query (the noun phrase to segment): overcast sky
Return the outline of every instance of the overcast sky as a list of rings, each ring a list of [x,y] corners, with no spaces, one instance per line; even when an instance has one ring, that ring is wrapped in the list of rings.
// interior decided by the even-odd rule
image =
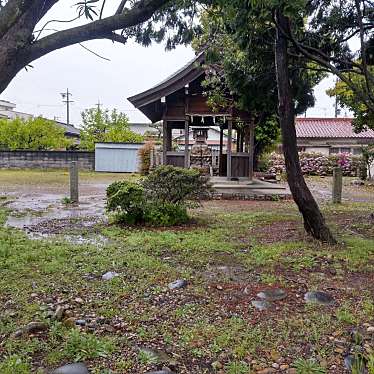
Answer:
[[[26,71],[21,71],[2,94],[1,99],[12,101],[17,104],[17,110],[53,119],[57,117],[61,121],[66,121],[66,108],[62,101],[60,93],[69,88],[74,102],[71,106],[71,122],[79,127],[81,119],[80,113],[85,109],[92,107],[99,101],[106,108],[115,108],[127,114],[132,122],[149,122],[146,118],[129,103],[126,98],[151,87],[180,68],[195,56],[191,48],[179,47],[173,51],[165,51],[163,45],[156,45],[146,48],[131,42],[127,45],[114,44],[110,41],[99,40],[84,43],[88,48],[111,60],[107,61],[94,56],[79,45],[56,51],[32,63],[33,68]],[[332,80],[328,79],[316,87],[315,93],[317,100],[315,108],[308,109],[307,116],[334,116],[333,100],[325,94],[326,89],[332,87]],[[74,9],[67,7],[65,3],[53,9],[53,13],[48,16],[51,18],[68,19],[74,17]]]

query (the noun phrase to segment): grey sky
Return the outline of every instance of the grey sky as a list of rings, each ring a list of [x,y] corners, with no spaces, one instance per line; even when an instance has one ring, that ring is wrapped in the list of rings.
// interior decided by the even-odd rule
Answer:
[[[57,117],[64,122],[66,118],[66,109],[59,94],[68,88],[72,93],[71,122],[79,126],[81,118],[80,114],[83,110],[94,106],[99,101],[107,108],[115,108],[126,113],[132,122],[149,121],[126,100],[127,97],[140,92],[154,85],[178,69],[195,56],[191,48],[179,47],[173,51],[165,51],[163,45],[153,45],[147,48],[142,47],[131,41],[128,45],[114,44],[109,41],[97,40],[83,44],[111,61],[106,61],[95,56],[79,46],[74,46],[56,51],[32,63],[33,68],[28,71],[21,71],[2,94],[0,98],[17,103],[17,110],[51,118]],[[334,116],[333,100],[325,94],[325,90],[332,86],[332,79],[327,79],[318,86],[315,91],[317,99],[316,107],[308,110],[308,116]],[[74,18],[74,8],[68,7],[64,1],[64,6],[60,4],[55,8],[48,18],[69,19]],[[50,27],[59,27],[57,23]],[[71,5],[75,2],[68,1]]]

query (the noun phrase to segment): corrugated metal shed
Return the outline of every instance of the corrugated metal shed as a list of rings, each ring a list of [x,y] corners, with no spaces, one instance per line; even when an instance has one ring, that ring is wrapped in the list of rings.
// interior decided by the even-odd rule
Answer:
[[[139,162],[138,151],[143,145],[143,143],[95,143],[95,171],[108,172],[137,172],[139,169]]]

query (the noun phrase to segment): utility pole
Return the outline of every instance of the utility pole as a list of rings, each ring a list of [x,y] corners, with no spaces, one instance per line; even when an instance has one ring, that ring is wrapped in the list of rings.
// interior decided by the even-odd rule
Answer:
[[[68,87],[66,91],[66,92],[61,93],[63,103],[66,103],[66,124],[69,125],[70,125],[70,103],[72,103],[75,101],[70,100],[70,96],[72,95],[69,91]]]
[[[97,110],[100,111],[101,110],[101,106],[104,104],[100,103],[100,101],[98,98],[98,103],[94,105],[98,106],[97,107]]]

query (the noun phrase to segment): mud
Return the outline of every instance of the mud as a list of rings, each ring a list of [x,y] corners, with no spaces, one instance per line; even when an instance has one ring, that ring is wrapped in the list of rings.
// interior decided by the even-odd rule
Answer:
[[[94,183],[90,184],[83,184],[81,187],[80,203],[76,205],[64,204],[63,199],[67,195],[63,194],[64,188],[55,189],[46,187],[47,193],[40,193],[40,187],[30,186],[28,191],[21,187],[18,191],[9,187],[6,192],[7,199],[1,203],[11,210],[10,211],[5,226],[21,229],[26,232],[29,237],[33,239],[37,239],[46,238],[67,240],[75,244],[90,244],[101,245],[107,242],[106,238],[98,233],[98,227],[107,223],[107,218],[105,214],[105,190],[108,184],[100,183]]]

